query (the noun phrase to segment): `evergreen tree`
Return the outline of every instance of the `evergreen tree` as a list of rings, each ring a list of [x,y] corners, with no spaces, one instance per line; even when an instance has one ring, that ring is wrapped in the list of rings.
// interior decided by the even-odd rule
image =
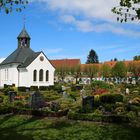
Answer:
[[[87,58],[86,64],[88,64],[99,63],[98,59],[98,55],[96,53],[93,49],[91,49]]]
[[[140,60],[140,55],[136,56],[135,57],[134,55],[133,60]]]

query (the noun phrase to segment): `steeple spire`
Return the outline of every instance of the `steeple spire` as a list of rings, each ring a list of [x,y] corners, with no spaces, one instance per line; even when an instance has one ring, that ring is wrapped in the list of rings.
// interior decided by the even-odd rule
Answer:
[[[25,28],[25,23],[23,27],[23,28],[18,37],[17,36],[18,42],[18,48],[24,48],[22,47],[29,48],[30,48],[30,39],[31,39]]]

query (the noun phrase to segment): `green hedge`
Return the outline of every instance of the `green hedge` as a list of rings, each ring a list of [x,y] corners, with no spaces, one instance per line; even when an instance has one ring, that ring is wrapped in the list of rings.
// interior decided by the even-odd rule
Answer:
[[[26,92],[26,87],[22,86],[20,86],[19,88],[18,86],[18,91],[22,92]]]
[[[40,85],[39,90],[44,91],[48,90],[48,86],[41,86]]]
[[[100,102],[103,103],[110,103],[123,102],[123,95],[119,94],[102,94],[100,97]]]
[[[30,91],[37,91],[38,90],[38,86],[30,86]]]
[[[106,122],[120,123],[125,122],[130,122],[130,120],[128,116],[120,115],[97,115],[92,113],[86,114],[79,113],[69,112],[68,115],[68,119],[79,120],[93,121]]]

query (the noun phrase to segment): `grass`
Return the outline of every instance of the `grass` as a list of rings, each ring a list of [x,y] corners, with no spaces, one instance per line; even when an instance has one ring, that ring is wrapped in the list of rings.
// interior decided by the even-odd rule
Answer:
[[[17,140],[68,140],[139,140],[140,138],[139,131],[140,133],[140,127],[129,127],[125,125],[109,124],[105,124],[89,122],[72,121],[68,120],[65,118],[34,118],[30,116],[19,116],[11,115],[9,116],[0,116],[0,140],[12,140],[10,139]]]

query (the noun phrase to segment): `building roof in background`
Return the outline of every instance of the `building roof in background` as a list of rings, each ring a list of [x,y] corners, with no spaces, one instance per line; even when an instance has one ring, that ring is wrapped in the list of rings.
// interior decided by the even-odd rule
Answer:
[[[81,64],[81,68],[84,69],[86,67],[91,66],[95,66],[93,65],[98,66],[99,69],[101,69],[102,65],[102,63],[94,63],[92,64]]]
[[[74,67],[80,65],[81,63],[80,59],[60,59],[58,60],[50,60],[50,61],[55,68],[64,67]]]
[[[136,61],[131,60],[127,61],[121,61],[127,66],[131,63],[136,63],[134,64],[140,63],[140,60]],[[110,67],[114,67],[114,65],[118,62],[120,61],[105,61],[104,64],[106,64],[110,66]]]

